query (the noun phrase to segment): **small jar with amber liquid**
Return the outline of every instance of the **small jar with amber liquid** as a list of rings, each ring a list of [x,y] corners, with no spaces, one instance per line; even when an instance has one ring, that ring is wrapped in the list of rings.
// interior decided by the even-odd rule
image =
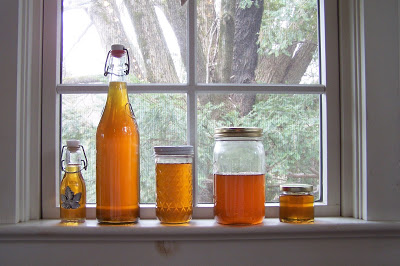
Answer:
[[[314,205],[313,186],[306,184],[286,184],[280,186],[280,196],[279,203],[280,201],[279,212],[279,218],[281,222],[290,223],[314,223]]]
[[[187,223],[192,219],[193,205],[193,187],[192,172],[193,146],[190,146],[158,146],[154,147],[155,156],[156,186],[156,215],[162,224],[178,224]]]

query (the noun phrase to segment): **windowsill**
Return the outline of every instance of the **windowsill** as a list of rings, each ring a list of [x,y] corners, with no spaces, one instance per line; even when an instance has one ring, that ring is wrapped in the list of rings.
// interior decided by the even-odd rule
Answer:
[[[199,219],[193,220],[188,225],[162,225],[156,220],[140,220],[138,224],[128,225],[99,225],[96,220],[88,220],[84,223],[77,226],[62,225],[59,220],[42,220],[32,221],[16,224],[8,224],[0,225],[0,241],[76,240],[89,241],[93,240],[114,241],[152,241],[175,240],[218,240],[291,239],[357,238],[367,238],[400,237],[400,222],[372,222],[352,218],[336,217],[330,218],[322,217],[316,219],[315,224],[289,224],[281,223],[275,218],[264,220],[263,224],[252,226],[228,226],[220,225],[211,219],[203,220]]]

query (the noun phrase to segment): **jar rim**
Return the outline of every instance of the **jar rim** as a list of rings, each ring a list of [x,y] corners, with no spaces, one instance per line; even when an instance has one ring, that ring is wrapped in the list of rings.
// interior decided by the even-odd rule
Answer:
[[[193,155],[194,153],[194,151],[193,146],[189,145],[183,145],[179,146],[154,146],[154,152],[156,156],[159,155]]]
[[[313,185],[305,184],[283,184],[285,185],[280,185],[280,191],[289,192],[312,192],[313,190]]]
[[[253,127],[222,127],[220,128],[216,128],[214,132],[214,138],[227,137],[262,137],[263,128]]]

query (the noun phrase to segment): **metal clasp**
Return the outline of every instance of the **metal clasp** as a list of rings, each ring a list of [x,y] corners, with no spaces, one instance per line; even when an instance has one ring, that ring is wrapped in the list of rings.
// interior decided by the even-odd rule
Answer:
[[[65,161],[65,160],[61,159],[63,158],[64,149],[68,146],[64,145],[62,148],[61,156],[60,160],[61,162],[60,166],[61,170],[65,172],[66,173],[77,173],[82,171],[82,169],[87,170],[88,162],[86,154],[83,146],[82,145],[78,145],[80,146],[78,147],[82,149],[85,160],[81,160],[82,163],[83,161],[83,167],[77,171],[71,172],[67,171],[64,167],[63,165]]]
[[[108,64],[109,59],[111,52],[111,50],[110,50],[107,55],[104,68],[104,76],[108,76],[106,75],[111,74],[118,76],[122,76],[124,75],[119,75],[115,73],[111,72],[109,72],[110,66]],[[130,59],[128,50],[125,48],[122,49],[125,51],[126,51],[128,62],[129,63],[125,63],[126,69],[127,70],[124,70],[125,75],[128,75],[130,71]]]

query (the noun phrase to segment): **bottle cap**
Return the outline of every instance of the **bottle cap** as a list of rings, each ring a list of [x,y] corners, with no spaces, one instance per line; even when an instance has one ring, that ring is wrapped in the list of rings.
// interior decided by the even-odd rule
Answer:
[[[112,51],[117,50],[123,50],[124,48],[125,47],[121,44],[113,44],[111,47],[111,49]]]
[[[193,155],[194,151],[193,150],[193,146],[188,145],[184,145],[182,146],[155,146],[154,149],[155,155]]]
[[[221,127],[223,128],[219,128],[215,129],[215,133],[214,136],[215,138],[222,137],[262,137],[263,128],[251,127]]]
[[[67,140],[67,147],[70,148],[79,148],[80,144],[80,141],[78,140]]]
[[[125,49],[124,51],[125,47],[121,44],[113,44],[111,47],[111,55],[114,57],[120,58],[121,57],[125,54]]]
[[[285,185],[280,185],[280,189],[281,191],[290,192],[312,192],[313,190],[313,185],[305,184],[283,184]]]

